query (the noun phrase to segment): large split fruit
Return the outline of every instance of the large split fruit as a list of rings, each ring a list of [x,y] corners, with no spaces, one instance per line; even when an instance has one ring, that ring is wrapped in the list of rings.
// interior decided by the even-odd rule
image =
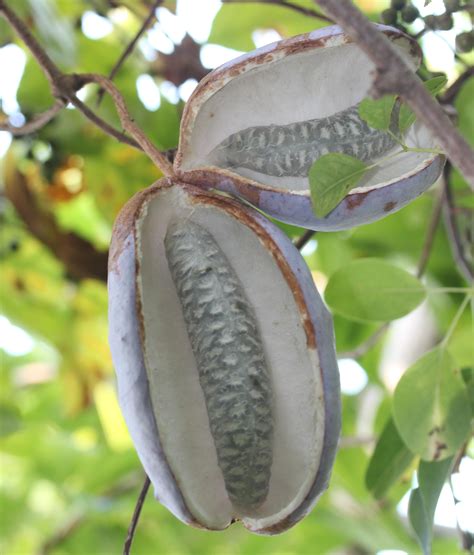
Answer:
[[[119,400],[139,457],[155,488],[156,497],[178,517],[187,523],[210,529],[223,529],[237,519],[255,533],[278,533],[290,527],[307,514],[327,485],[336,449],[340,425],[339,385],[331,318],[319,297],[305,262],[286,236],[258,212],[222,195],[212,193],[169,179],[165,179],[134,197],[123,210],[115,225],[109,268],[110,342],[118,380]]]
[[[308,34],[281,41],[253,51],[215,70],[201,81],[186,105],[182,121],[179,147],[175,162],[175,173],[184,181],[216,188],[241,197],[275,218],[293,224],[317,230],[346,229],[376,220],[402,207],[425,191],[438,178],[444,163],[444,157],[431,153],[411,152],[383,162],[364,177],[359,185],[349,193],[335,209],[322,219],[315,216],[309,191],[308,171],[313,162],[327,152],[338,152],[354,156],[365,162],[376,162],[401,148],[385,133],[371,128],[358,116],[358,105],[368,94],[373,81],[374,65],[360,48],[338,27],[328,27]],[[413,69],[420,65],[421,53],[416,42],[398,30],[389,27],[379,26]],[[436,145],[424,125],[415,122],[404,138],[407,146],[430,149]]]

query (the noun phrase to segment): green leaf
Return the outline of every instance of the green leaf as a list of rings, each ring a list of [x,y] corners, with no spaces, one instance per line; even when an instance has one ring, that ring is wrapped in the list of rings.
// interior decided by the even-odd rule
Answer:
[[[379,499],[384,496],[387,491],[402,475],[412,462],[414,458],[413,453],[407,449],[397,430],[392,418],[390,418],[387,422],[377,443],[373,454],[368,466],[365,478],[366,486],[373,494],[375,498]]]
[[[418,477],[419,487],[412,491],[410,496],[408,512],[409,519],[425,555],[428,555],[431,551],[433,521],[437,503],[443,486],[450,471],[453,458],[449,458],[442,461],[436,462],[425,462],[421,461],[418,470]]]
[[[423,549],[423,553],[426,555],[430,552],[427,548],[430,544],[430,540],[427,531],[427,517],[424,506],[422,497],[419,488],[415,488],[410,495],[408,509],[408,517],[411,525],[417,536],[419,542]]]
[[[337,153],[330,153],[322,156],[314,162],[309,171],[308,175],[314,212],[319,217],[324,217],[336,207],[344,198],[350,190],[356,186],[367,170],[368,166],[356,158],[345,154]]]
[[[461,369],[461,374],[466,387],[469,400],[471,408],[471,412],[474,414],[474,367],[466,367]]]
[[[0,405],[0,437],[3,437],[12,434],[18,430],[22,427],[22,422],[20,413],[16,407],[2,402]]]
[[[405,372],[395,390],[393,402],[393,416],[400,435],[411,451],[420,455],[422,459],[430,461],[441,460],[455,453],[466,439],[470,431],[471,409],[465,386],[452,358],[445,349],[437,348],[425,355]]]
[[[400,108],[399,121],[399,129],[402,134],[413,124],[416,118],[410,107],[403,102]],[[438,76],[424,82],[424,86],[433,97],[440,92],[444,87],[447,81],[446,76]]]
[[[330,278],[325,291],[325,300],[333,310],[350,319],[361,321],[386,321],[396,319],[410,312],[421,303],[425,296],[425,291],[423,286],[415,277],[403,270],[380,259],[368,258],[355,261],[336,271]]]
[[[447,77],[443,75],[441,76],[437,76],[432,78],[428,80],[423,83],[428,92],[435,97],[444,88],[447,82]]]
[[[370,127],[381,130],[388,130],[390,126],[392,113],[396,99],[396,95],[386,95],[379,99],[375,100],[366,97],[359,105],[358,111],[360,118],[364,120]]]

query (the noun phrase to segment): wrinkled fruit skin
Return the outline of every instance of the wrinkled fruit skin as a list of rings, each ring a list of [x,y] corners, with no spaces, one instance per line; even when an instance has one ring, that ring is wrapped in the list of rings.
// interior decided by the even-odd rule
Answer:
[[[181,187],[196,202],[223,206],[229,213],[251,219],[263,237],[267,237],[280,262],[284,264],[294,291],[307,310],[304,323],[309,349],[317,352],[323,389],[320,401],[324,407],[324,431],[319,465],[306,497],[278,522],[262,527],[258,521],[244,520],[243,525],[256,534],[277,534],[289,529],[310,512],[319,497],[327,487],[337,448],[341,424],[340,389],[331,316],[316,291],[311,274],[301,256],[284,233],[260,214],[232,200],[168,179],[162,179],[153,186],[135,195],[122,210],[115,224],[109,258],[109,340],[116,371],[119,401],[128,428],[141,462],[154,487],[156,498],[183,522],[199,528],[206,527],[191,511],[170,468],[154,418],[143,352],[143,323],[137,286],[137,254],[138,244],[136,222],[144,205],[148,200],[172,187]],[[179,251],[189,239],[177,239],[176,235],[188,233],[179,227],[169,229],[167,261],[175,274],[177,288],[185,306],[199,308],[197,299],[185,300],[186,283]],[[270,394],[262,358],[256,354],[259,384],[249,388],[250,395],[265,396]],[[228,294],[234,303],[245,302],[233,277],[226,276],[225,283],[230,284]],[[206,356],[198,345],[207,338],[199,329],[190,332],[196,343],[197,358]],[[254,327],[251,311],[244,307],[238,317],[248,330]],[[265,439],[259,453],[262,461],[266,458],[266,442],[271,435],[270,425],[266,424],[261,430]],[[260,502],[264,494],[266,479],[257,479],[256,503]],[[212,265],[225,265],[220,253],[214,249]],[[246,499],[250,484],[243,483],[242,490]],[[227,341],[223,335],[216,340],[216,344]],[[214,430],[218,443],[221,430]],[[266,472],[266,462],[261,462],[262,472]],[[214,384],[209,381],[203,388],[212,388]],[[248,345],[252,350],[256,345],[251,340]],[[249,376],[239,375],[239,380],[246,380]],[[210,411],[219,410],[219,406],[210,407]],[[264,423],[270,417],[262,413]],[[235,485],[232,478],[229,482],[231,489]],[[220,448],[228,448],[224,440]],[[221,465],[226,463],[224,454]],[[183,307],[185,317],[187,308]]]

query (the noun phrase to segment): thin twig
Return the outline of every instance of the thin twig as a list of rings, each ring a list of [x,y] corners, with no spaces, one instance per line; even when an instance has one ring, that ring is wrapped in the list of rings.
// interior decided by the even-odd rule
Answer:
[[[113,100],[123,127],[125,131],[127,131],[132,135],[143,150],[155,164],[158,167],[162,170],[165,175],[171,175],[173,171],[172,165],[164,154],[156,148],[150,140],[141,129],[134,121],[131,117],[123,97],[114,84],[106,77],[96,74],[79,74],[76,76],[88,83],[95,83],[99,85],[109,93]]]
[[[474,270],[465,255],[454,205],[453,193],[451,188],[450,179],[452,168],[451,164],[448,162],[445,167],[443,173],[444,188],[443,190],[444,218],[447,235],[451,245],[451,250],[456,266],[465,279],[471,284],[474,280]],[[474,224],[472,225],[474,229]]]
[[[65,103],[63,100],[59,99],[47,110],[35,116],[28,122],[21,126],[15,126],[10,123],[0,123],[0,130],[9,132],[15,136],[20,136],[30,134],[35,132],[43,127],[53,119],[57,114],[60,111],[65,107]]]
[[[139,519],[142,508],[150,485],[150,480],[148,476],[146,476],[135,507],[130,524],[128,530],[126,539],[124,544],[123,555],[130,555],[130,551],[136,529]]]
[[[46,541],[40,546],[37,552],[37,555],[46,555],[59,545],[64,542],[67,538],[73,534],[78,527],[82,524],[84,520],[86,515],[85,513],[82,513],[72,518],[61,527]]]
[[[306,230],[302,236],[294,240],[293,245],[299,250],[301,250],[312,238],[316,233],[316,231],[310,230]]]
[[[440,221],[442,210],[444,192],[444,187],[442,183],[441,189],[434,205],[431,217],[426,234],[420,257],[418,262],[416,274],[417,278],[421,278],[425,271],[431,253],[436,232]]]
[[[136,140],[119,131],[99,116],[76,96],[74,95],[69,98],[70,102],[88,119],[107,134],[121,142],[129,145],[141,151],[142,149]]]
[[[156,0],[153,5],[147,17],[134,37],[125,49],[113,67],[108,76],[108,78],[112,81],[119,70],[127,58],[133,51],[138,41],[151,24],[156,17],[156,10],[163,1],[164,0]],[[96,107],[98,107],[102,100],[105,91],[102,87],[98,92]]]
[[[320,19],[329,23],[333,24],[334,22],[331,18],[315,10],[298,5],[290,2],[286,0],[222,0],[222,3],[226,4],[243,3],[255,3],[270,4],[285,7],[290,9],[303,15]]]
[[[366,354],[378,341],[384,334],[387,330],[389,326],[389,323],[385,323],[378,327],[375,331],[371,336],[358,346],[354,350],[342,352],[337,354],[337,359],[347,359],[345,358],[355,359],[359,358]]]
[[[165,175],[170,175],[172,171],[172,166],[166,156],[157,149],[134,122],[129,113],[124,100],[122,96],[113,83],[106,77],[94,74],[63,74],[32,35],[25,23],[7,6],[4,0],[0,0],[0,12],[22,39],[40,65],[49,80],[53,96],[64,103],[70,102],[89,119],[108,134],[120,141],[143,150]],[[129,137],[116,129],[96,114],[77,97],[76,93],[86,84],[92,82],[97,83],[107,91],[112,97],[122,124],[125,130],[133,136]]]
[[[362,13],[350,0],[314,0],[326,13],[341,25],[349,36],[361,47],[376,66],[376,70],[372,90],[373,96],[378,97],[388,94],[396,94],[401,96],[407,103],[416,115],[433,134],[436,138],[440,146],[452,163],[458,168],[472,188],[474,189],[474,153],[467,142],[456,129],[437,101],[433,98],[399,52],[385,35],[380,32]]]
[[[47,555],[52,552],[75,533],[77,529],[87,522],[88,517],[90,517],[90,510],[86,508],[80,513],[70,517],[67,521],[54,531],[53,534],[42,543],[37,550],[36,555]],[[139,483],[134,474],[121,480],[105,490],[99,496],[104,500],[111,500],[117,497],[134,490]]]

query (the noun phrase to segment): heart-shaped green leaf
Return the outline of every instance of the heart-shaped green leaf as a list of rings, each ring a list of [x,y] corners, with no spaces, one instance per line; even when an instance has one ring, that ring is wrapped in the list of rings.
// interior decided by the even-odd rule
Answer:
[[[342,201],[349,191],[355,187],[367,170],[368,166],[363,162],[354,157],[340,153],[330,153],[322,156],[314,162],[310,169],[308,174],[312,201],[315,214],[319,217],[324,217],[330,212]]]
[[[416,117],[409,106],[404,103],[403,102],[400,108],[399,121],[399,130],[402,135],[415,121]],[[446,84],[447,80],[445,76],[438,76],[424,82],[425,87],[431,95],[435,96],[437,94],[443,89]]]
[[[361,321],[387,321],[401,317],[412,311],[425,298],[425,291],[423,285],[413,276],[407,272],[383,260],[369,258],[355,261],[341,268],[331,276],[325,291],[325,300],[334,311],[348,318]]]
[[[376,100],[369,98],[365,98],[359,105],[358,109],[360,118],[364,120],[370,127],[381,130],[388,130],[391,122],[392,114],[396,99],[396,95],[386,95],[381,98]]]
[[[422,459],[429,461],[442,460],[455,453],[467,438],[470,431],[471,409],[465,385],[460,372],[451,356],[445,349],[437,348],[425,355],[406,371],[400,380],[394,393],[393,406],[394,421],[402,438],[411,451],[420,455]]]

